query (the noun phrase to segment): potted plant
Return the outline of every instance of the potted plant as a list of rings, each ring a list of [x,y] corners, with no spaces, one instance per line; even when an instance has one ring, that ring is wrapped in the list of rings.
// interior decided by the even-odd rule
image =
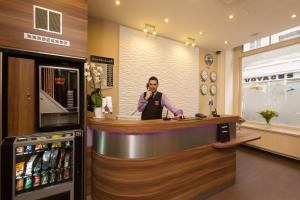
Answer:
[[[270,122],[273,117],[278,117],[279,115],[278,113],[270,109],[265,109],[267,110],[264,110],[258,113],[265,119],[265,120],[267,123],[267,125],[270,125]]]
[[[93,90],[93,92],[87,97],[89,98],[88,101],[92,103],[92,108],[95,114],[95,118],[102,118],[102,94],[101,85],[103,77],[103,71],[101,67],[99,66],[97,66],[93,63],[85,63],[84,67],[85,69],[85,76],[87,81],[92,83],[90,85]]]

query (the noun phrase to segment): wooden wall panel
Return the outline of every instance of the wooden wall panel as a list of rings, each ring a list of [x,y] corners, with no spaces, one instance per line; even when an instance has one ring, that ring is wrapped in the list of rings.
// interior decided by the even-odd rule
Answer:
[[[196,198],[205,197],[233,184],[235,180],[236,160],[235,148],[221,150],[217,150],[208,145],[165,156],[146,159],[120,159],[102,156],[93,152],[92,172],[93,174],[93,192],[92,194],[93,200],[151,200],[156,199],[167,200],[191,200]]]
[[[33,51],[80,57],[86,57],[87,45],[87,0],[53,0],[49,1],[43,0],[0,0],[0,46],[5,47]],[[43,31],[33,29],[33,5],[44,7],[56,11],[62,12],[63,16],[62,25],[63,23],[62,34],[50,33]],[[57,45],[34,41],[24,39],[24,32],[70,41],[70,47],[61,46]]]
[[[36,105],[35,82],[37,81],[35,77],[35,63],[33,59],[28,59],[9,57],[8,62],[8,119],[8,136],[12,136],[30,134],[36,132],[36,120],[37,122],[36,113]]]
[[[86,150],[86,157],[85,155],[86,163],[86,174],[85,172],[86,176],[86,196],[88,196],[92,194],[92,147],[87,147]]]

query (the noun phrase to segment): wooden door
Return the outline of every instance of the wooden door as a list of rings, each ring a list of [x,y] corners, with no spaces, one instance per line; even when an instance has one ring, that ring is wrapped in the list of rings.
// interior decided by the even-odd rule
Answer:
[[[29,59],[10,57],[8,59],[8,136],[25,135],[34,133],[36,130],[36,100],[35,87],[36,83],[35,70],[35,63],[33,59]]]

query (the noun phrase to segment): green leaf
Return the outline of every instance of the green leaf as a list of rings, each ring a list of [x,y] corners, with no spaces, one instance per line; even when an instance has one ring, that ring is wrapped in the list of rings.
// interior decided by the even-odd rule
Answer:
[[[102,99],[100,95],[98,94],[92,94],[91,96],[91,100],[95,106],[96,107],[101,107],[102,105]]]

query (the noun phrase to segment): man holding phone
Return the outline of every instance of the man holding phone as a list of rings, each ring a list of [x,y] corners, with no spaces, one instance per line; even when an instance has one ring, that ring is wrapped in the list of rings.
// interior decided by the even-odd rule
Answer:
[[[173,113],[176,118],[179,119],[183,118],[183,112],[181,109],[177,109],[170,104],[166,96],[162,93],[157,91],[158,85],[158,79],[153,76],[149,78],[147,85],[147,91],[142,94],[141,95],[138,102],[138,111],[143,113],[142,114],[142,120],[161,119],[162,119],[162,113],[163,107],[166,107],[169,111]]]

